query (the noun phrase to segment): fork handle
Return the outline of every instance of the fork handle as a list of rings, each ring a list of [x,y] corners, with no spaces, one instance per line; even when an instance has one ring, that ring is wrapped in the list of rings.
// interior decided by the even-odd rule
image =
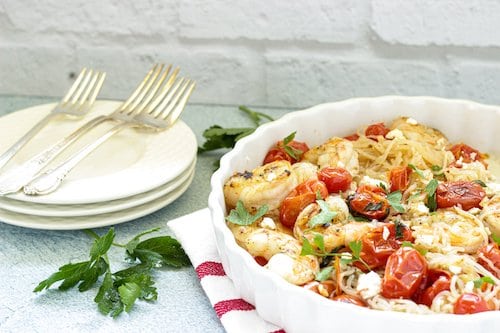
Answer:
[[[24,193],[30,195],[42,195],[51,193],[57,189],[68,174],[76,165],[98,147],[119,131],[127,127],[133,126],[133,123],[120,123],[112,128],[107,132],[91,143],[81,149],[64,162],[57,166],[57,167],[46,172],[37,177],[28,184],[24,186]]]
[[[98,125],[110,119],[105,116],[98,116],[85,124],[47,149],[39,153],[16,168],[6,173],[0,177],[0,195],[18,192],[23,186],[27,184],[47,165],[64,150],[82,136]]]
[[[26,133],[6,151],[0,156],[0,170],[16,155],[18,151],[28,143],[39,131],[48,124],[56,114],[50,113],[39,121]]]

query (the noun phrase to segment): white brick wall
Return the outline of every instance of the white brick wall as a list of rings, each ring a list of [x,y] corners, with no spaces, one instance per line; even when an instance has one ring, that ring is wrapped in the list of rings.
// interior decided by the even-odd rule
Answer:
[[[180,66],[183,73],[199,81],[192,101],[200,103],[241,104],[295,108],[357,96],[372,96],[389,94],[428,95],[473,99],[483,102],[500,104],[500,0],[492,0],[199,0],[0,0],[0,94],[39,95],[60,96],[71,82],[71,76],[85,66],[92,66],[109,72],[101,97],[122,99],[129,93],[151,65],[156,61],[171,62]]]

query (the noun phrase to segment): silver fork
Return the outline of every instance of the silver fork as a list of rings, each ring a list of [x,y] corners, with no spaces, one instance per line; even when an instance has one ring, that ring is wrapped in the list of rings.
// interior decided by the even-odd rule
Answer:
[[[115,134],[128,127],[140,127],[160,131],[167,129],[176,121],[182,112],[195,86],[195,82],[188,79],[179,78],[173,86],[165,86],[162,89],[149,104],[142,104],[142,111],[136,114],[131,121],[122,122],[111,129],[93,142],[87,145],[73,155],[67,160],[56,167],[40,175],[24,187],[24,192],[29,195],[38,195],[51,193],[57,189],[68,174],[76,165],[98,147]]]
[[[69,146],[91,130],[101,124],[109,121],[118,122],[129,121],[133,119],[134,115],[142,110],[146,104],[150,102],[169,74],[172,66],[170,65],[156,64],[151,69],[126,101],[112,113],[108,115],[99,116],[91,120],[69,135],[56,143],[47,149],[39,153],[18,167],[0,177],[0,195],[14,193],[22,189],[23,186],[27,184],[46,166]],[[177,68],[172,73],[166,82],[164,86],[171,86],[177,75],[179,69]]]
[[[6,151],[0,157],[0,169],[4,167],[17,153],[25,145],[44,127],[54,118],[60,115],[67,115],[79,118],[86,114],[91,108],[103,84],[106,74],[95,70],[83,68],[79,75],[64,97],[47,116],[44,117]]]

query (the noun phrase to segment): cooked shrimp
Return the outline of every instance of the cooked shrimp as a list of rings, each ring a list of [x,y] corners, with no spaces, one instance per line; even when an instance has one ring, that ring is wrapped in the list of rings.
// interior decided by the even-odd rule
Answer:
[[[350,172],[352,176],[356,176],[359,172],[358,154],[355,150],[351,141],[337,137],[332,137],[325,143],[315,147],[306,152],[303,157],[303,160],[318,165],[320,169],[328,166],[344,168]]]
[[[264,228],[249,226],[236,226],[232,225],[232,230],[238,243],[254,257],[263,257],[268,260],[266,267],[281,276],[289,282],[294,284],[299,285],[312,281],[319,270],[319,260],[314,256],[309,255],[305,256],[300,255],[302,246],[298,240],[287,234]]]
[[[299,180],[296,174],[292,170],[291,164],[287,161],[280,160],[256,168],[250,172],[246,171],[241,173],[237,173],[229,178],[224,186],[224,194],[228,211],[235,207],[238,200],[241,200],[246,209],[250,212],[254,212],[260,207],[267,204],[270,211],[278,208],[285,197],[291,191],[299,184]]]
[[[477,217],[459,208],[456,207],[447,209],[439,209],[434,215],[430,215],[423,217],[417,217],[410,222],[413,232],[412,234],[415,238],[415,244],[430,251],[434,252],[443,253],[456,252],[473,254],[480,248],[488,243],[488,234],[484,225]]]
[[[487,201],[484,207],[480,216],[480,219],[484,221],[487,226],[492,234],[500,237],[500,194],[497,194]]]
[[[338,213],[330,223],[309,228],[308,223],[313,217],[320,213],[320,208],[317,203],[313,203],[307,206],[299,215],[293,228],[294,236],[298,239],[305,237],[312,243],[316,234],[321,234],[324,240],[325,250],[329,252],[340,246],[347,246],[352,241],[358,240],[374,226],[370,223],[356,222],[348,222],[349,211],[346,203],[338,196],[330,196],[325,200],[331,210]]]

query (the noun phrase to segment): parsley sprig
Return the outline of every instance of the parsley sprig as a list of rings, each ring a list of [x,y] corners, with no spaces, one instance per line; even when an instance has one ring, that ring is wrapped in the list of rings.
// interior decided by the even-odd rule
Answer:
[[[431,212],[436,211],[437,207],[436,190],[438,186],[438,181],[432,178],[426,186],[425,191],[427,194],[427,200],[426,204],[429,209]]]
[[[389,203],[396,211],[400,213],[404,213],[405,212],[405,208],[403,206],[401,202],[402,198],[402,194],[401,191],[397,190],[397,191],[392,192],[387,195],[387,199]]]
[[[287,154],[291,157],[296,160],[300,160],[301,157],[304,152],[291,146],[290,144],[294,139],[296,134],[296,130],[295,132],[293,132],[283,139],[283,148]]]
[[[327,203],[323,200],[316,200],[316,201],[319,206],[321,210],[319,214],[316,215],[308,221],[308,227],[311,228],[321,225],[325,226],[329,224],[332,220],[338,213],[334,211],[330,210],[330,209]]]
[[[213,125],[205,130],[202,135],[207,140],[198,149],[198,153],[201,153],[215,150],[223,148],[233,148],[236,142],[242,138],[254,132],[257,127],[265,120],[271,121],[275,120],[270,116],[263,113],[251,110],[247,107],[240,105],[239,110],[245,113],[250,119],[254,123],[254,127],[224,128],[218,125]]]
[[[488,284],[496,285],[495,281],[492,278],[488,276],[484,276],[475,280],[473,280],[474,286],[476,288],[480,288],[485,284],[490,283]]]
[[[368,264],[360,257],[362,248],[362,243],[360,240],[356,241],[351,241],[348,245],[352,253],[340,253],[336,251],[338,249],[335,249],[331,252],[326,251],[324,243],[324,239],[323,235],[319,234],[315,234],[313,241],[318,250],[315,250],[313,246],[306,237],[302,237],[302,247],[300,255],[312,255],[320,257],[340,257],[341,262],[345,264],[352,264],[358,261],[364,265],[368,270],[371,270]]]
[[[75,263],[69,263],[62,266],[45,280],[41,281],[33,291],[40,292],[51,287],[55,283],[61,281],[58,289],[64,291],[77,286],[81,293],[89,290],[98,284],[99,278],[103,275],[102,282],[94,299],[101,313],[115,317],[124,311],[129,312],[137,300],[152,301],[156,300],[158,296],[153,275],[153,270],[163,266],[181,267],[190,265],[190,261],[179,243],[173,238],[169,236],[163,236],[151,238],[141,241],[142,236],[158,231],[159,227],[141,233],[136,236],[125,245],[114,243],[115,235],[114,228],[110,228],[106,235],[100,236],[91,230],[84,230],[89,235],[95,239],[89,252],[89,260]],[[122,270],[112,273],[108,252],[112,246],[125,248],[128,261],[130,266]]]
[[[259,208],[256,213],[252,215],[252,214],[247,211],[243,204],[241,200],[238,200],[235,209],[231,210],[229,215],[226,218],[226,220],[234,224],[243,226],[247,226],[252,224],[266,214],[268,210],[268,206],[264,205]]]

